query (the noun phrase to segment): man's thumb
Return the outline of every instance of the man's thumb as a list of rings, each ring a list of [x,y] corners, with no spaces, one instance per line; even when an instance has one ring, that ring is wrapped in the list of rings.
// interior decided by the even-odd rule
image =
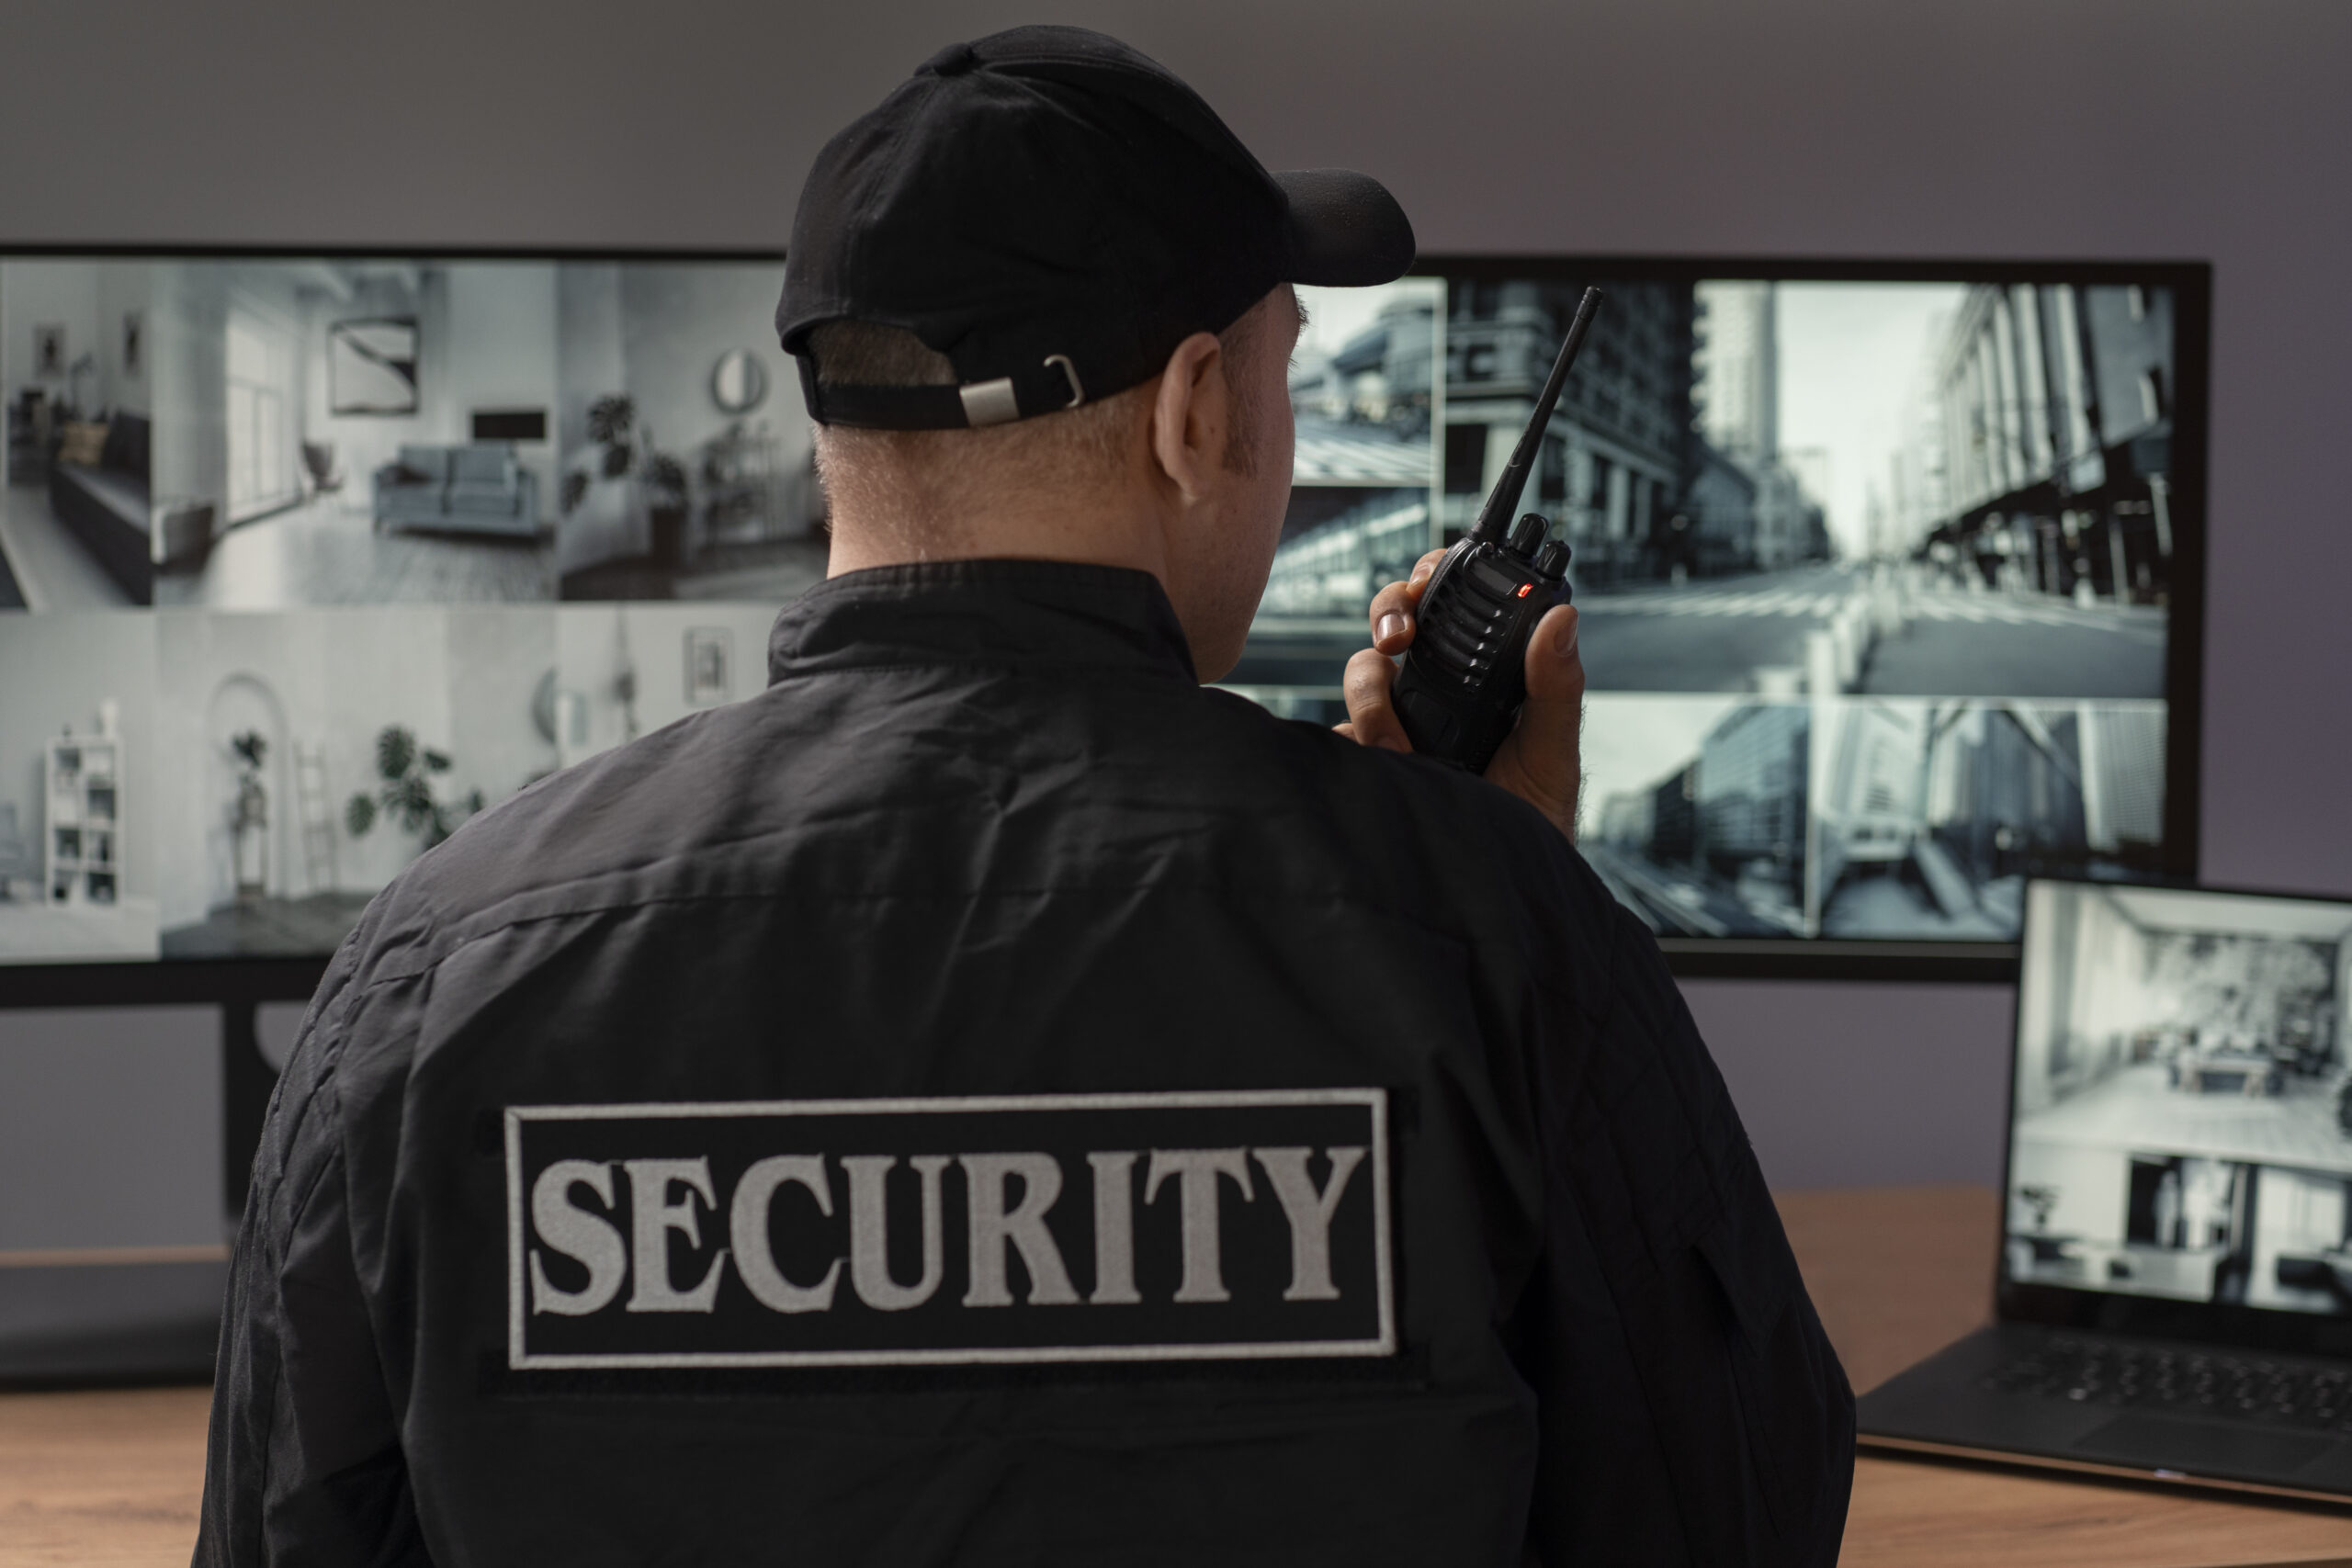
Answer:
[[[1571,606],[1559,606],[1547,613],[1532,634],[1526,652],[1527,698],[1513,737],[1517,779],[1503,780],[1557,822],[1572,822],[1581,775],[1580,731],[1586,681],[1577,647],[1577,611]]]

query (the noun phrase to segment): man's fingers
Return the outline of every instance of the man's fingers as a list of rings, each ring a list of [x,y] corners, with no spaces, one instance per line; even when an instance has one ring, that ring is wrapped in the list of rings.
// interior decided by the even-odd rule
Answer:
[[[1414,610],[1415,601],[1407,582],[1392,582],[1377,592],[1371,604],[1369,614],[1374,649],[1385,656],[1402,652],[1410,643],[1415,626]]]
[[[1417,606],[1438,561],[1443,558],[1443,550],[1431,550],[1418,561],[1408,580],[1388,584],[1374,595],[1369,614],[1374,647],[1382,653],[1393,655],[1402,652],[1411,642]]]
[[[1343,693],[1351,719],[1340,728],[1361,743],[1403,752],[1413,749],[1390,703],[1390,690],[1396,676],[1395,665],[1376,649],[1363,649],[1351,657],[1343,676]]]
[[[1527,698],[1517,727],[1488,770],[1488,777],[1522,795],[1567,831],[1572,833],[1581,777],[1580,732],[1586,681],[1577,647],[1577,612],[1568,605],[1549,610],[1532,634],[1526,652]]]

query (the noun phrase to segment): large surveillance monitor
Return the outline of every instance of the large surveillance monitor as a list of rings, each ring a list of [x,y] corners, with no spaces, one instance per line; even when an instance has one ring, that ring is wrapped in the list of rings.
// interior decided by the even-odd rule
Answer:
[[[1463,529],[1517,437],[1582,286],[1610,296],[1547,437],[1528,498],[1571,544],[1590,695],[1580,842],[1595,868],[1689,967],[1996,963],[2013,954],[2027,874],[2156,876],[2193,872],[2208,272],[2191,265],[1864,265],[1541,258],[1434,261],[1388,288],[1314,291],[1291,382],[1298,429],[1295,497],[1248,655],[1228,683],[1285,716],[1331,723],[1371,591]],[[0,256],[0,387],[9,434],[0,511],[0,980],[73,964],[196,977],[262,960],[316,966],[407,862],[528,782],[691,712],[759,692],[775,610],[823,573],[825,506],[795,378],[770,326],[782,268],[777,256],[12,253]]]

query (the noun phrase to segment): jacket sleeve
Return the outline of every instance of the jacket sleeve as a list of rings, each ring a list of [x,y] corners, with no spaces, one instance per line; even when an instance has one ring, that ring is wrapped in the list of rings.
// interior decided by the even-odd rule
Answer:
[[[1605,986],[1548,1013],[1556,1036],[1537,1043],[1534,1074],[1545,1164],[1545,1258],[1517,1324],[1544,1433],[1532,1534],[1544,1562],[1634,1561],[1705,1564],[1832,1565],[1838,1554],[1853,1473],[1853,1395],[1811,1303],[1736,1111],[1650,932],[1611,900],[1591,914],[1609,955]]]
[[[390,1565],[429,1562],[417,1532],[396,1418],[383,1380],[353,1257],[334,1072],[341,1040],[330,1020],[348,976],[348,947],[328,976],[273,1099],[255,1162],[224,1303],[195,1568],[256,1568],[260,1565]]]

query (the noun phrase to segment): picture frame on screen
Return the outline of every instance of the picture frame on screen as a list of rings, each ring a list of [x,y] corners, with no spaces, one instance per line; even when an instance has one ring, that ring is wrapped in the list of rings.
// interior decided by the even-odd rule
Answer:
[[[335,321],[328,328],[328,360],[332,412],[336,414],[412,415],[419,411],[420,325],[412,316]]]
[[[731,694],[732,639],[730,631],[725,626],[697,627],[686,630],[685,660],[686,700],[690,706],[702,707],[727,702]]]

